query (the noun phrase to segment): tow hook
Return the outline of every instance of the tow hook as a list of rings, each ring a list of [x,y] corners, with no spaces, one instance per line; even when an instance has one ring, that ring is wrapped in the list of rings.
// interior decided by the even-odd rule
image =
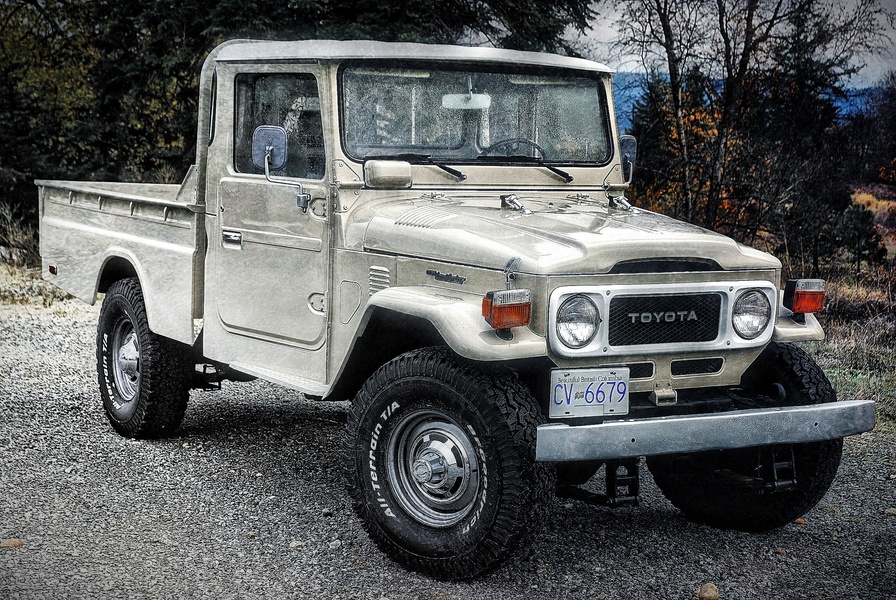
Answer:
[[[606,462],[605,471],[605,493],[595,493],[578,486],[558,486],[557,496],[577,500],[592,505],[607,506],[614,508],[637,505],[640,487],[639,474],[639,458],[634,459],[612,460]]]
[[[753,491],[757,493],[775,493],[793,489],[797,484],[793,450],[791,446],[784,449],[771,449],[763,448],[759,450],[757,464],[755,470],[757,476],[751,476],[724,469],[715,471],[712,478],[716,481],[734,487]]]

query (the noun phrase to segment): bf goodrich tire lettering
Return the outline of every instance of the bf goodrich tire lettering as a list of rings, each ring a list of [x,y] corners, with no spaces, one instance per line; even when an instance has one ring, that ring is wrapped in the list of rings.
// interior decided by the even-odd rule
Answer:
[[[97,333],[97,366],[100,389],[105,412],[113,428],[124,437],[156,437],[174,433],[183,418],[190,390],[193,365],[189,348],[179,343],[156,335],[149,329],[142,291],[136,277],[115,282],[108,290],[101,309]]]
[[[447,348],[428,348],[399,356],[375,373],[354,400],[347,424],[347,473],[355,508],[370,536],[389,556],[408,567],[442,579],[467,579],[497,566],[535,533],[544,517],[544,507],[553,494],[552,468],[534,461],[534,435],[540,416],[529,391],[511,376],[491,376],[456,359]]]

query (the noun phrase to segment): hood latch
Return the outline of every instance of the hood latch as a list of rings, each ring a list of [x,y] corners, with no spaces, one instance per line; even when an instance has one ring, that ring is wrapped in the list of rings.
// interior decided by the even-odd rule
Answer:
[[[518,196],[514,194],[500,196],[502,209],[514,210],[519,212],[524,215],[532,214],[531,210],[525,208],[522,204]]]

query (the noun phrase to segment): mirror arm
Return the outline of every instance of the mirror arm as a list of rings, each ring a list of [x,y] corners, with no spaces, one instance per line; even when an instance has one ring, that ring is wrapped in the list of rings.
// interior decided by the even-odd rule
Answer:
[[[628,175],[627,179],[623,182],[627,187],[632,183],[633,179],[634,164],[631,160],[627,160],[626,162],[628,166]]]
[[[273,182],[271,178],[270,171],[270,162],[273,150],[273,146],[269,145],[266,147],[265,158],[265,165],[264,163],[265,171],[265,176],[267,181]]]
[[[272,177],[270,173],[270,163],[273,150],[273,146],[267,146],[265,156],[265,177],[268,182],[276,184],[284,184],[297,187],[296,204],[303,214],[307,213],[308,207],[311,201],[311,195],[305,192],[304,187],[301,183],[279,178]]]
[[[611,204],[628,211],[632,210],[632,205],[628,202],[623,193],[615,197],[611,192],[611,187],[609,183],[610,174],[620,170],[620,164],[615,164],[608,172],[603,181],[602,188],[608,199]],[[632,179],[632,173],[630,172],[628,180],[623,183],[627,185],[631,183]],[[627,162],[631,164],[631,160]]]

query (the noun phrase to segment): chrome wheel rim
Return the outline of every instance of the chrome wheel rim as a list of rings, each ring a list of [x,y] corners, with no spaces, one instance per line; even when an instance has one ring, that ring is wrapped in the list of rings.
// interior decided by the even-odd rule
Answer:
[[[459,522],[472,511],[481,485],[480,468],[472,441],[456,422],[436,411],[425,410],[412,412],[399,421],[388,443],[388,472],[397,500],[408,515],[423,525],[439,528],[449,527]]]
[[[120,396],[124,403],[130,403],[136,398],[139,392],[141,373],[140,346],[137,334],[131,322],[126,319],[122,319],[116,324],[112,333],[111,358],[114,381]]]

